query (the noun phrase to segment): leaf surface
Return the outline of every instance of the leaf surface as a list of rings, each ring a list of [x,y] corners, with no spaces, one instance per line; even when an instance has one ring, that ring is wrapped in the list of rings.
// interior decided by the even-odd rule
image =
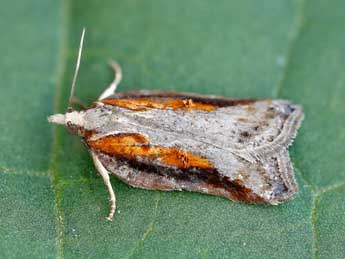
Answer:
[[[2,93],[0,97],[1,104],[0,167],[0,257],[5,258],[223,258],[341,258],[344,253],[345,205],[344,201],[345,183],[344,159],[345,121],[345,80],[344,65],[345,61],[343,25],[345,21],[343,1],[227,1],[169,0],[90,1],[50,1],[34,0],[29,4],[10,2],[6,10],[2,8],[0,30],[7,32],[0,45],[4,51],[0,61]],[[300,191],[294,200],[278,206],[261,206],[236,203],[222,198],[195,193],[149,191],[132,188],[112,177],[112,181],[117,197],[118,210],[113,223],[105,220],[108,211],[108,194],[101,178],[97,176],[89,154],[79,139],[68,135],[63,127],[55,127],[46,122],[46,115],[65,111],[76,58],[80,33],[83,26],[87,27],[82,62],[75,94],[87,103],[93,102],[112,79],[112,71],[105,65],[108,58],[116,59],[122,66],[124,77],[118,91],[137,89],[175,90],[242,98],[286,98],[304,106],[306,118],[290,152],[294,164]]]

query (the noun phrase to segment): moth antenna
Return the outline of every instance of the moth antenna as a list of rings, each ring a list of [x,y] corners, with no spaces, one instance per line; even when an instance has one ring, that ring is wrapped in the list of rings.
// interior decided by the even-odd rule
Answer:
[[[73,78],[70,94],[68,105],[68,109],[67,107],[68,112],[72,112],[73,111],[72,104],[74,92],[76,81],[78,74],[80,64],[81,56],[83,45],[84,38],[85,32],[86,30],[84,26],[82,33],[80,41],[79,49],[78,52],[78,56],[77,61]]]

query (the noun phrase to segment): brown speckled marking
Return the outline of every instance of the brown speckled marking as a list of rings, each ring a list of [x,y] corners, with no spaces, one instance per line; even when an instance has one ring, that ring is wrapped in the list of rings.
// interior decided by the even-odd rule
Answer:
[[[244,186],[241,180],[235,179],[237,180],[232,181],[228,181],[210,182],[203,184],[201,186],[208,189],[208,194],[211,194],[217,196],[221,196],[225,197],[234,201],[238,201],[250,203],[265,203],[264,199],[253,192],[251,189]]]
[[[170,148],[158,146],[151,146],[148,139],[139,134],[118,134],[116,135],[107,136],[96,140],[87,139],[86,141],[90,148],[100,151],[109,155],[120,155],[132,159],[139,157],[154,159],[156,159],[165,164],[171,166],[175,166],[179,168],[187,168],[191,167],[212,169],[213,165],[206,159],[201,157],[177,148]]]
[[[246,123],[251,121],[247,118],[238,118],[238,121],[241,122],[245,122]]]

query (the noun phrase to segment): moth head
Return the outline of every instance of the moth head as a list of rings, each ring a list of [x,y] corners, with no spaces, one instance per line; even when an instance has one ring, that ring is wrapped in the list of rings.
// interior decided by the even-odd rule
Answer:
[[[70,133],[76,135],[80,135],[82,134],[82,130],[84,127],[84,121],[83,117],[84,113],[83,111],[71,111],[73,112],[68,112],[65,114],[55,114],[48,117],[48,121],[54,123],[62,125],[66,125],[65,126],[69,132]]]

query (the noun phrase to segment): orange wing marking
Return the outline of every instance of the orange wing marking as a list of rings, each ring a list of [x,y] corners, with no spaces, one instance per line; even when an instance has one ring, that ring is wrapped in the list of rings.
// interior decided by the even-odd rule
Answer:
[[[177,148],[170,148],[159,146],[151,146],[148,139],[139,134],[117,134],[119,135],[108,136],[95,140],[87,140],[88,145],[93,148],[110,155],[121,155],[130,159],[134,159],[138,156],[153,159],[157,159],[164,164],[180,168],[199,167],[197,168],[214,169],[213,165],[205,158],[193,154]]]
[[[154,99],[150,98],[135,98],[133,99],[130,98],[126,99],[114,99],[102,100],[101,102],[105,104],[117,106],[128,109],[136,111],[145,111],[149,109],[166,109],[175,110],[179,109],[190,110],[196,110],[211,111],[216,110],[217,106],[211,104],[207,104],[199,102],[196,102],[191,99],[184,99],[162,98],[158,98]]]

